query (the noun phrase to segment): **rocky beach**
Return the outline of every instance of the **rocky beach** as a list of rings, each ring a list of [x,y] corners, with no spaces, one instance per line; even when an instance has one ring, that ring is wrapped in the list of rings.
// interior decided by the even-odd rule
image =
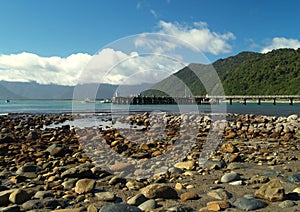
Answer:
[[[107,125],[81,128],[67,124],[81,117],[69,114],[10,114],[0,116],[1,125],[0,138],[0,211],[60,211],[64,212],[89,211],[111,212],[122,211],[245,211],[300,211],[300,119],[297,114],[286,117],[255,115],[228,114],[216,117],[208,115],[182,114],[156,114],[142,113],[117,118],[119,123],[126,123],[130,127],[122,129]],[[115,123],[115,119],[105,117],[102,122]]]

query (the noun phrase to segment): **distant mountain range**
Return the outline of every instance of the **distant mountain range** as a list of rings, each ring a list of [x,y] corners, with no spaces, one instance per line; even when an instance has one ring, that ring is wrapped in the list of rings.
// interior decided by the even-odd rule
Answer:
[[[88,98],[92,99],[96,98],[101,99],[111,98],[117,92],[122,96],[127,96],[140,93],[147,96],[166,96],[207,95],[205,94],[221,95],[300,95],[300,49],[296,50],[290,49],[279,49],[263,54],[252,52],[242,52],[235,56],[229,57],[224,59],[220,59],[209,65],[197,64],[191,64],[156,84],[127,85],[123,86],[104,84],[88,84],[76,86],[48,85],[42,85],[35,82],[12,82],[0,81],[0,99],[71,99],[75,98],[82,99]]]
[[[152,88],[142,93],[142,95],[151,96],[163,96],[167,95],[172,96],[182,96],[191,94],[196,95],[217,94],[234,95],[300,95],[300,49],[296,50],[292,49],[278,49],[265,54],[250,52],[242,52],[235,56],[229,57],[225,59],[220,59],[209,65],[195,64],[191,64],[158,83],[152,86]],[[216,80],[216,74],[213,73],[213,68],[221,81]]]
[[[96,99],[101,99],[112,98],[116,92],[123,96],[128,96],[133,94],[137,94],[141,92],[150,88],[153,84],[127,85],[122,85],[122,86],[107,84],[87,84],[75,86],[65,86],[52,84],[48,85],[44,85],[33,82],[14,82],[0,81],[0,99],[74,99],[72,98],[80,99],[84,99],[88,98],[93,99],[96,97]]]

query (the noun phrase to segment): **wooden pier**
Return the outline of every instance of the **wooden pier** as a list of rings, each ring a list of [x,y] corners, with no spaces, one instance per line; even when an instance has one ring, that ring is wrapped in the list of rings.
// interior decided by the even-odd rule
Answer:
[[[151,97],[145,96],[123,97],[113,97],[112,102],[114,104],[129,104],[136,105],[171,104],[218,104],[221,102],[229,102],[230,106],[234,102],[240,102],[245,105],[250,101],[255,101],[259,106],[263,101],[272,102],[275,106],[278,101],[288,102],[292,106],[296,100],[300,101],[300,95],[270,95],[266,96],[260,95],[244,96],[240,95],[234,96],[211,96],[205,95],[207,96],[184,97],[154,97],[156,96]]]

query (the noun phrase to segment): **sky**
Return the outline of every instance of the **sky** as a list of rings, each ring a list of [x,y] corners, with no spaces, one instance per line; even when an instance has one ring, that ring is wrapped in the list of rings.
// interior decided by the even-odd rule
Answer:
[[[299,12],[300,2],[296,0],[196,0],[125,0],[18,0],[0,0],[0,80],[29,82],[33,81],[43,84],[49,84],[74,85],[79,83],[100,82],[119,84],[132,84],[136,81],[154,83],[190,63],[211,63],[220,58],[224,58],[235,55],[243,51],[251,51],[266,53],[274,49],[283,48],[292,48],[296,49],[300,47],[300,16]]]

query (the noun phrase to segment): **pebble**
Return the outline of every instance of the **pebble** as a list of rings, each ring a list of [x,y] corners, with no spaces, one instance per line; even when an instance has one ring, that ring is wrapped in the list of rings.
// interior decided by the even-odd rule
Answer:
[[[242,180],[236,180],[238,181],[233,181],[228,183],[228,184],[232,185],[236,185],[234,186],[239,185],[243,185],[244,184]]]
[[[12,193],[17,189],[11,189],[9,190],[1,191],[0,194],[0,206],[7,206],[9,203],[9,198],[11,194]]]
[[[82,179],[78,180],[75,186],[75,192],[79,194],[88,193],[92,191],[94,189],[96,181],[92,179]]]
[[[181,201],[194,200],[199,199],[199,197],[197,193],[192,191],[188,191],[190,192],[186,192],[180,195],[180,197]]]
[[[25,190],[21,189],[18,189],[16,190],[10,194],[9,199],[9,201],[15,204],[21,204],[25,202],[31,198],[32,196],[32,192],[29,192]]]
[[[183,185],[180,183],[176,183],[175,185],[175,189],[179,191],[183,189]]]
[[[187,161],[183,162],[179,162],[174,165],[175,168],[183,169],[188,170],[192,170],[194,166],[195,162],[193,161]]]
[[[175,189],[171,188],[171,187],[164,184],[151,184],[144,188],[140,189],[140,192],[146,197],[150,199],[155,198],[172,199],[177,199],[178,197],[178,195]]]
[[[127,204],[137,206],[148,200],[148,198],[147,198],[142,194],[139,193],[137,194],[129,199],[128,198]]]
[[[285,191],[283,187],[281,182],[277,179],[274,179],[261,186],[255,193],[255,197],[267,200],[272,202],[276,201],[280,201],[284,200],[285,196]]]
[[[268,204],[258,199],[252,198],[244,198],[244,197],[236,200],[233,204],[236,207],[240,209],[248,211],[251,210],[255,210],[266,207],[267,205]]]
[[[232,196],[232,194],[226,190],[222,188],[218,188],[220,189],[216,189],[208,192],[207,195],[213,198],[221,200],[226,200],[231,198]]]
[[[16,205],[13,205],[11,206],[0,208],[0,212],[17,212],[21,211],[20,206]]]
[[[237,173],[233,171],[232,172],[224,174],[221,178],[221,182],[224,183],[232,182],[233,181],[240,180],[240,175]]]
[[[282,208],[289,208],[294,206],[297,204],[293,201],[289,200],[286,200],[280,203],[279,204],[278,206]]]
[[[126,212],[142,212],[142,210],[135,206],[133,206],[125,204],[113,204],[109,205],[105,205],[98,211],[101,212],[115,212],[119,211]]]
[[[150,199],[146,201],[139,205],[138,208],[142,210],[142,211],[151,210],[155,209],[157,207],[157,203],[154,199]]]
[[[230,206],[228,199],[233,203],[235,195],[240,194],[244,187],[235,185],[241,185],[245,182],[249,187],[245,189],[256,189],[255,195],[247,195],[235,201],[236,205],[244,198],[241,204],[246,210],[257,207],[267,207],[266,201],[280,201],[269,205],[291,211],[297,208],[297,202],[299,198],[300,189],[296,187],[300,179],[298,167],[300,154],[294,154],[299,150],[300,126],[300,120],[298,116],[284,117],[272,117],[253,115],[246,115],[230,114],[221,121],[219,134],[222,138],[222,144],[208,160],[199,158],[203,145],[211,127],[215,125],[209,116],[196,115],[190,120],[188,115],[180,116],[165,114],[162,119],[165,123],[166,131],[156,139],[156,132],[149,131],[145,128],[141,131],[121,129],[125,131],[120,133],[118,129],[102,128],[99,132],[89,128],[82,129],[72,128],[67,125],[54,128],[42,128],[43,124],[60,123],[64,120],[69,120],[72,116],[47,114],[35,115],[27,115],[0,116],[0,177],[2,185],[0,185],[0,211],[30,211],[34,212],[51,211],[71,212],[84,211],[92,212],[109,210],[114,211],[140,211],[144,210],[161,211],[180,211],[184,212],[202,210],[237,210]],[[137,160],[129,157],[149,157],[155,155],[164,158],[165,151],[173,145],[180,135],[183,141],[188,140],[194,136],[186,129],[179,135],[176,130],[182,124],[190,123],[198,132],[197,140],[189,154],[180,162],[174,159],[169,161],[160,160],[154,164],[147,163],[148,158]],[[99,150],[99,138],[103,135],[107,140],[107,147],[117,151],[121,149],[129,161],[117,164],[118,158],[114,156],[108,161],[102,158],[103,150]],[[161,125],[157,123],[157,118],[152,118],[148,115],[135,115],[131,115],[133,123],[141,123],[151,127],[155,125],[160,129]],[[287,175],[287,183],[266,186],[270,179],[283,179]],[[242,173],[245,178],[241,179],[239,173],[237,179],[224,172],[233,170]],[[177,159],[181,154],[181,149],[169,153]],[[220,183],[222,177],[226,178],[223,185],[228,191],[213,183]],[[207,197],[221,200],[208,202],[203,209]],[[197,195],[205,191],[207,195],[202,199]],[[200,188],[198,178],[203,180],[204,188]],[[113,176],[107,171],[114,171],[119,176]],[[26,200],[22,199],[24,192],[29,195]],[[101,207],[105,200],[110,206]],[[129,179],[136,174],[142,178]],[[143,134],[142,139],[136,139],[139,133]],[[105,169],[96,165],[105,163]],[[262,165],[261,169],[254,169],[258,164]],[[285,190],[295,190],[285,195]],[[178,193],[182,204],[178,205]],[[127,198],[127,204],[119,204]],[[141,143],[134,143],[130,140],[141,141]],[[272,210],[270,206],[262,211]],[[125,134],[129,136],[125,139],[121,136]],[[133,163],[137,170],[132,170]],[[212,189],[207,192],[208,186]],[[134,196],[128,199],[129,194]]]
[[[108,182],[109,185],[115,185],[122,182],[127,181],[125,179],[119,176],[115,176],[111,178]]]
[[[227,201],[211,201],[213,202],[208,202],[206,207],[201,208],[199,211],[219,211],[224,210],[231,207],[231,204]]]
[[[166,211],[175,212],[193,212],[197,211],[193,208],[188,206],[178,205],[179,206],[174,206],[167,209]]]
[[[116,195],[114,193],[110,192],[97,192],[99,193],[95,193],[95,196],[97,200],[104,201],[114,201],[116,199]]]
[[[289,176],[287,180],[292,183],[299,182],[300,182],[300,174],[295,174],[290,176]]]
[[[294,189],[293,192],[300,194],[300,187],[298,187]]]
[[[64,178],[92,178],[94,176],[92,172],[89,167],[85,166],[79,166],[72,168],[68,169],[61,174],[61,177]]]

